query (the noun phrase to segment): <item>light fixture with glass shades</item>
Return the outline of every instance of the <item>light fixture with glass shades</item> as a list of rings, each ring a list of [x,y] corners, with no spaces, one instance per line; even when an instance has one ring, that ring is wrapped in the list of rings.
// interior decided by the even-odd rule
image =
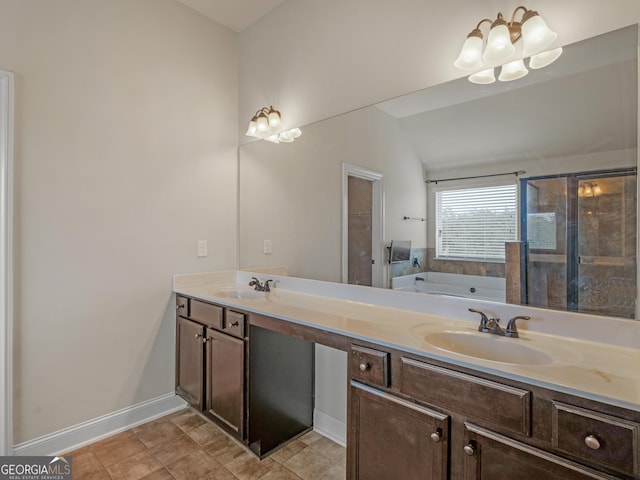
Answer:
[[[598,184],[590,182],[581,182],[578,188],[578,197],[596,197],[601,195],[604,193],[602,189]]]
[[[302,134],[300,128],[292,128],[287,130],[283,130],[283,125],[280,112],[272,106],[260,108],[251,119],[247,131],[245,135],[263,139],[272,143],[291,143]]]
[[[498,13],[496,20],[486,19],[481,20],[468,36],[454,64],[457,68],[464,70],[481,70],[469,76],[469,82],[480,84],[489,84],[495,82],[496,78],[494,69],[496,65],[500,67],[499,81],[511,81],[524,77],[529,72],[523,60],[516,56],[518,42],[522,40],[522,55],[529,58],[529,69],[539,69],[549,65],[559,58],[562,53],[562,48],[549,49],[556,39],[558,35],[550,29],[546,23],[538,13],[523,6],[518,6],[514,11],[509,22],[504,19],[502,13]],[[491,24],[485,45],[480,27],[486,23]],[[519,11],[523,13],[520,21],[515,21]]]

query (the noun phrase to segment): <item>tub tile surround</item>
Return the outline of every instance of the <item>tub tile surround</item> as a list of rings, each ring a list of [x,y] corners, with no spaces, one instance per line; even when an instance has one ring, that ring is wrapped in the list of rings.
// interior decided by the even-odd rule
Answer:
[[[270,316],[402,350],[485,372],[640,411],[640,322],[511,305],[463,298],[379,289],[243,271],[228,271],[188,275],[174,275],[174,291],[220,304]],[[469,332],[477,332],[478,316],[467,309],[476,308],[505,320],[517,315],[529,315],[532,319],[519,325],[521,338],[500,340],[533,345],[553,356],[555,360],[551,365],[518,365],[494,362],[464,356],[437,349],[424,340],[426,334],[451,330]],[[274,279],[274,289],[263,298],[237,299],[220,295],[225,290],[248,289],[248,283],[254,275],[263,281],[268,278]]]
[[[410,260],[391,264],[391,273],[392,279],[403,276],[420,273],[428,271],[427,264],[427,248],[411,248],[410,253]],[[418,260],[418,266],[414,266],[414,259]]]

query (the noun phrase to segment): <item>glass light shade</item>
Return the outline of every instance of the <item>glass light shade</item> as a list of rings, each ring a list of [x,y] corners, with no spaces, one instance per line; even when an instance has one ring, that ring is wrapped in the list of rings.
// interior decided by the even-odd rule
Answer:
[[[583,194],[585,197],[589,197],[593,196],[593,191],[591,185],[592,184],[587,183],[584,187]]]
[[[248,136],[250,136],[255,137],[257,132],[257,125],[256,121],[252,119],[249,124],[246,134]]]
[[[256,129],[258,134],[264,134],[268,132],[269,130],[269,123],[267,118],[265,114],[260,114],[257,119],[257,125]]]
[[[464,43],[459,55],[454,64],[458,68],[464,70],[473,70],[482,67],[482,52],[483,42],[481,37],[475,36],[469,36]]]
[[[288,130],[287,132],[281,132],[279,135],[279,141],[282,143],[291,143],[295,140],[288,134]]]
[[[538,15],[535,15],[525,21],[522,26],[523,54],[527,56],[543,51],[553,43],[557,37],[557,33],[553,32],[547,25],[545,21]]]
[[[277,134],[273,134],[275,135],[270,135],[265,137],[264,140],[268,141],[269,142],[277,144],[280,143],[279,135]]]
[[[501,81],[510,81],[518,79],[523,77],[528,74],[528,70],[526,68],[522,59],[521,59],[506,64],[502,66],[500,76],[497,78]]]
[[[496,82],[494,68],[485,70],[475,73],[468,77],[469,81],[475,84],[490,84]]]
[[[293,139],[300,137],[302,134],[301,129],[296,127],[287,131],[287,134]]]
[[[273,130],[278,129],[281,125],[281,121],[280,114],[276,111],[272,109],[269,113],[268,116],[268,121],[270,129]]]
[[[593,192],[594,196],[599,196],[603,194],[602,188],[598,185],[596,183],[593,187]]]
[[[511,41],[509,30],[506,24],[500,24],[492,27],[489,33],[485,50],[482,59],[488,63],[500,63],[505,61],[513,55],[515,51],[515,48]]]
[[[531,56],[529,63],[529,67],[533,69],[538,69],[543,68],[551,64],[561,56],[563,49],[560,47],[555,49],[550,50]]]

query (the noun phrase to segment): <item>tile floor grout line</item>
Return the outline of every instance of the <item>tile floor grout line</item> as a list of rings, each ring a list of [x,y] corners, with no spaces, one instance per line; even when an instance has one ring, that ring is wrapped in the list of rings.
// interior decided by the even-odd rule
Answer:
[[[112,476],[112,472],[117,475],[124,464],[132,469],[145,463],[143,459],[139,464],[132,462],[133,457],[145,453],[144,458],[161,467],[153,470],[148,461],[144,466],[151,468],[148,472],[135,476],[125,475],[128,480],[162,479],[180,480],[184,478],[203,480],[211,480],[219,478],[241,480],[269,478],[278,478],[283,475],[289,480],[331,480],[344,479],[346,474],[345,458],[346,453],[343,447],[313,431],[307,432],[260,461],[238,440],[194,410],[187,408],[133,428],[76,450],[71,455],[88,447],[87,451],[96,459],[98,468],[87,472],[77,479],[123,480]],[[185,467],[179,463],[194,454],[202,454],[211,459],[215,465],[211,471],[205,464],[203,472],[195,477],[185,477]],[[186,444],[178,447],[178,457],[158,455],[163,445],[175,440],[170,436],[155,444],[152,436],[163,433],[183,437]],[[126,447],[122,447],[125,457],[121,458],[113,450],[124,441],[130,441],[134,440],[131,445],[132,450],[127,454]],[[171,434],[165,429],[153,430],[161,423],[172,424]],[[114,462],[106,466],[104,456],[110,453]],[[176,477],[172,468],[181,473]],[[114,442],[116,435],[123,436]],[[204,431],[193,433],[199,428]],[[106,444],[110,448],[103,449]]]

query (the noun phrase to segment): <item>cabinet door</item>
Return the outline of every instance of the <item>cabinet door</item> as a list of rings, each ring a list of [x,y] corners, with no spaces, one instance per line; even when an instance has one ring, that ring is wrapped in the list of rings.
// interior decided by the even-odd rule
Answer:
[[[472,424],[466,423],[465,443],[463,447],[465,455],[464,468],[465,473],[464,480],[503,480],[524,479],[547,480],[574,480],[613,479],[617,478],[530,446]]]
[[[353,446],[349,466],[352,480],[416,480],[447,479],[449,424],[449,416],[431,410],[352,381],[351,385],[350,434],[349,440]]]
[[[177,348],[176,357],[177,361],[176,370],[176,392],[192,405],[200,410],[203,408],[203,345],[204,327],[197,323],[178,316],[177,322],[176,343]]]
[[[219,420],[237,434],[239,438],[243,438],[244,428],[244,395],[245,373],[245,341],[212,330],[207,328],[206,355],[206,410],[209,415]]]

